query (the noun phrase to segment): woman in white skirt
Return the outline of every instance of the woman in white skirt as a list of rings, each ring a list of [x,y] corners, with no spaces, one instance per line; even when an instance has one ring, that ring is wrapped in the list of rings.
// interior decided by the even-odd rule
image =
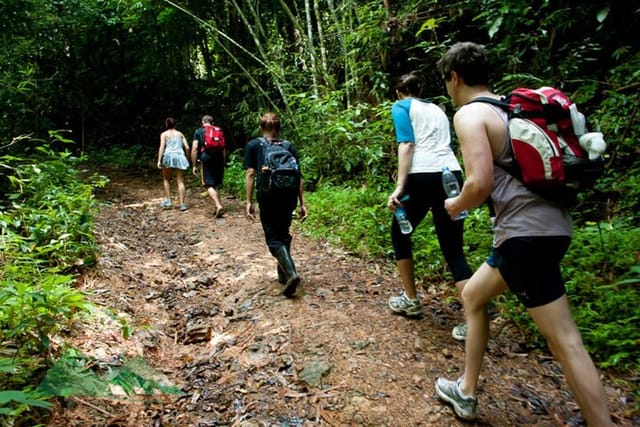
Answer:
[[[179,131],[175,129],[176,121],[172,118],[166,118],[165,123],[167,130],[160,135],[160,145],[158,153],[158,158],[157,167],[162,170],[164,193],[164,199],[161,206],[167,209],[172,206],[170,194],[170,183],[173,173],[175,172],[178,187],[179,205],[180,211],[187,211],[187,206],[185,203],[185,185],[184,180],[185,172],[190,166],[187,156],[189,149],[185,136]]]

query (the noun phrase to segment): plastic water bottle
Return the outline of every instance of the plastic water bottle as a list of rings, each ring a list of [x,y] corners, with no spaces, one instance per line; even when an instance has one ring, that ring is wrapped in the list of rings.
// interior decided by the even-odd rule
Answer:
[[[394,213],[395,216],[400,229],[403,234],[408,234],[412,232],[413,228],[410,222],[407,217],[406,211],[403,206],[396,206]],[[406,195],[400,199],[401,203],[409,199],[409,195]]]
[[[448,167],[444,166],[442,172],[442,182],[443,188],[449,199],[450,198],[455,197],[460,194],[460,187],[456,177],[453,172],[450,171]],[[460,220],[468,217],[468,211],[464,210],[457,215],[454,219],[456,220]]]
[[[586,133],[586,121],[585,117],[582,113],[578,111],[576,104],[571,104],[569,108],[570,116],[572,124],[573,129],[576,136],[580,137]]]

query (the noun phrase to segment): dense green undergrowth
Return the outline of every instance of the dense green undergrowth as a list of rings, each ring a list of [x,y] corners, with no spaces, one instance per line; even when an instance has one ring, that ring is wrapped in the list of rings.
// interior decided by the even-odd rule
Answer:
[[[96,252],[93,223],[96,206],[92,190],[107,183],[103,177],[81,178],[82,172],[77,168],[79,159],[60,147],[71,142],[56,132],[51,132],[51,142],[23,139],[16,142],[33,148],[24,150],[25,155],[4,155],[0,157],[0,180],[3,184],[0,196],[0,244],[2,248],[0,282],[0,383],[3,391],[0,397],[0,421],[5,425],[32,407],[47,407],[46,396],[36,386],[59,349],[52,345],[52,341],[74,317],[88,309],[84,296],[75,286],[78,267],[94,264]]]
[[[3,184],[0,193],[0,263],[2,267],[0,277],[0,425],[25,426],[43,425],[53,396],[88,395],[102,396],[108,394],[108,384],[117,384],[128,392],[136,388],[152,393],[155,388],[166,393],[178,392],[175,388],[163,386],[151,378],[150,371],[142,360],[130,360],[104,371],[95,370],[95,364],[66,344],[63,333],[81,316],[95,316],[96,312],[75,284],[81,272],[95,263],[98,250],[94,234],[94,219],[98,206],[93,192],[107,183],[107,178],[82,170],[80,164],[87,159],[73,155],[64,148],[70,142],[59,132],[51,132],[51,142],[23,138],[13,141],[22,146],[24,155],[0,155],[0,180]],[[128,326],[123,324],[123,334]]]

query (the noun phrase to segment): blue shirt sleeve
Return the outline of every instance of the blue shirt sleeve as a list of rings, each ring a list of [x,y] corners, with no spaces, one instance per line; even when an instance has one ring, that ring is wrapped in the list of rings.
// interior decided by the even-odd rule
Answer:
[[[405,99],[395,102],[392,107],[392,117],[396,136],[396,140],[398,143],[405,142],[409,142],[414,143],[415,141],[414,133],[409,113],[411,104],[411,98],[405,98]]]

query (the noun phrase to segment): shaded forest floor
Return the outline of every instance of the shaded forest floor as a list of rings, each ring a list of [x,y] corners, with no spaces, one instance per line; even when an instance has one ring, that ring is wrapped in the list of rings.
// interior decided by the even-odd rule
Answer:
[[[82,284],[97,308],[91,320],[77,323],[69,338],[75,347],[105,365],[142,357],[155,381],[181,388],[181,394],[127,395],[114,386],[112,398],[71,397],[54,408],[49,427],[90,426],[445,426],[579,426],[583,422],[558,366],[545,351],[525,351],[527,338],[508,322],[496,317],[492,323],[492,335],[479,390],[479,419],[474,423],[462,423],[455,418],[451,409],[437,400],[433,385],[437,376],[457,377],[463,364],[464,346],[451,338],[450,329],[463,319],[451,283],[436,283],[421,292],[425,316],[417,321],[390,314],[386,299],[400,291],[398,278],[393,264],[357,258],[322,241],[305,238],[295,226],[292,253],[302,279],[296,299],[285,299],[277,282],[275,262],[268,253],[260,224],[246,219],[242,201],[225,197],[226,216],[215,219],[209,200],[192,184],[186,193],[190,210],[161,209],[161,176],[109,170],[110,183],[99,196],[103,203],[96,230],[102,252],[97,268],[84,274]],[[631,414],[633,389],[638,379],[605,378],[613,418],[619,426],[636,425],[638,414]],[[129,340],[123,337],[117,316],[126,319],[133,332]]]

